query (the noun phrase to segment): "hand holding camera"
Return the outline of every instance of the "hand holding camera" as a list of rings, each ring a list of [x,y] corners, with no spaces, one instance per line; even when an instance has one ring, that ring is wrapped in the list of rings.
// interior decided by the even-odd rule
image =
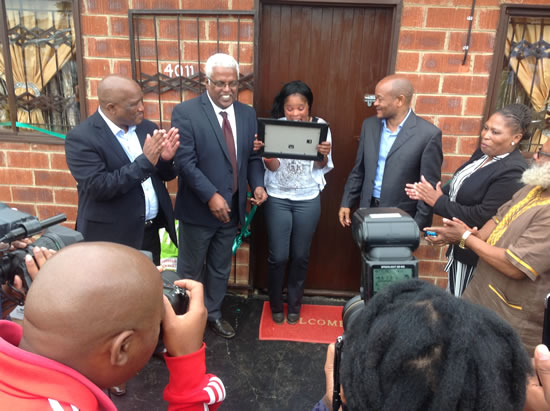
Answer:
[[[187,312],[181,315],[176,314],[170,302],[165,295],[164,299],[165,313],[162,324],[163,332],[163,340],[166,348],[170,356],[181,356],[193,353],[202,348],[204,331],[206,324],[208,313],[204,304],[204,296],[203,285],[199,282],[188,279],[176,281],[174,284],[178,287],[185,289],[189,298],[189,307]]]
[[[25,300],[26,290],[25,284],[23,278],[18,275],[14,275],[12,283],[8,282],[2,284],[1,289],[4,296],[4,301],[2,301],[2,318],[6,318],[17,305],[23,305]],[[29,249],[29,254],[25,254],[24,262],[29,278],[33,281],[38,273],[39,269],[43,266],[46,261],[54,255],[57,251],[37,246]],[[29,239],[24,239],[23,241],[18,241],[11,244],[16,248],[25,250],[33,242]]]

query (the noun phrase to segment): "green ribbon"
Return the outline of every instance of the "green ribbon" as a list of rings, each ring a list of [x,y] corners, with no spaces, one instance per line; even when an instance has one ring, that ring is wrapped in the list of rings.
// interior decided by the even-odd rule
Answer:
[[[241,229],[241,233],[235,237],[232,248],[232,252],[234,256],[241,245],[244,239],[250,236],[251,233],[249,229],[250,224],[255,214],[257,209],[257,205],[252,205],[250,212],[245,216],[245,222]],[[248,195],[249,199],[251,197],[251,193],[249,191]]]
[[[33,126],[29,124],[18,122],[16,122],[16,127],[31,129],[49,135],[63,139],[65,139],[66,136],[63,134],[55,132],[45,129]],[[0,123],[0,126],[12,126],[12,122],[2,122],[4,123]]]

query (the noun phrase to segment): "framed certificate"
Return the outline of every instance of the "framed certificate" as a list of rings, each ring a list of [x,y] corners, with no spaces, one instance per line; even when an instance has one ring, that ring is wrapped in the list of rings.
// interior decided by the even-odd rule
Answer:
[[[317,150],[317,145],[326,140],[329,125],[325,123],[293,121],[262,118],[258,118],[258,139],[264,142],[264,147],[260,152],[263,157],[271,158],[270,157],[299,159],[319,161],[322,161],[323,157]]]

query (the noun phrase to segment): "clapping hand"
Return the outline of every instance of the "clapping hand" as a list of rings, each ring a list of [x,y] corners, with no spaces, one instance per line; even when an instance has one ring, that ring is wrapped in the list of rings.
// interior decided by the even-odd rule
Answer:
[[[167,161],[171,161],[174,157],[179,146],[179,138],[180,138],[178,129],[174,127],[167,131],[169,132],[165,132],[164,137],[164,145],[162,150],[161,155],[162,160]]]
[[[151,163],[151,164],[156,165],[164,149],[165,145],[165,130],[155,130],[152,136],[149,134],[147,134],[143,148],[143,153]]]
[[[433,207],[439,198],[440,196],[444,195],[441,189],[441,183],[440,181],[437,183],[435,188],[428,182],[424,176],[421,176],[421,181],[416,183],[410,184],[406,184],[405,191],[409,198],[413,200],[419,200],[423,201],[430,206]]]

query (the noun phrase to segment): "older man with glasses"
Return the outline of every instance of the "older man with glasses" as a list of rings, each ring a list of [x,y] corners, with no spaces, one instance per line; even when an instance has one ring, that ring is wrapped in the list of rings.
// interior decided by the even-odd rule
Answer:
[[[257,128],[256,115],[254,108],[238,102],[238,64],[233,57],[219,52],[208,58],[205,69],[208,80],[207,91],[200,96],[177,105],[172,114],[172,125],[180,130],[181,142],[175,160],[179,173],[178,190],[174,214],[180,220],[179,231],[179,248],[177,268],[179,276],[201,281],[204,285],[209,326],[215,333],[224,338],[234,338],[235,330],[221,315],[221,309],[231,268],[233,242],[239,222],[244,222],[248,184],[253,192],[252,204],[260,205],[268,198],[264,188],[264,168],[260,157],[252,150]]]
[[[464,298],[493,310],[512,325],[519,334],[528,353],[532,356],[536,346],[541,340],[544,311],[544,300],[550,289],[550,259],[547,254],[550,249],[550,158],[550,139],[534,155],[534,163],[522,174],[522,182],[526,185],[498,210],[497,214],[480,229],[468,227],[458,219],[443,219],[444,227],[432,227],[425,229],[438,233],[433,241],[444,240],[472,250],[481,257],[473,277],[463,296]]]

